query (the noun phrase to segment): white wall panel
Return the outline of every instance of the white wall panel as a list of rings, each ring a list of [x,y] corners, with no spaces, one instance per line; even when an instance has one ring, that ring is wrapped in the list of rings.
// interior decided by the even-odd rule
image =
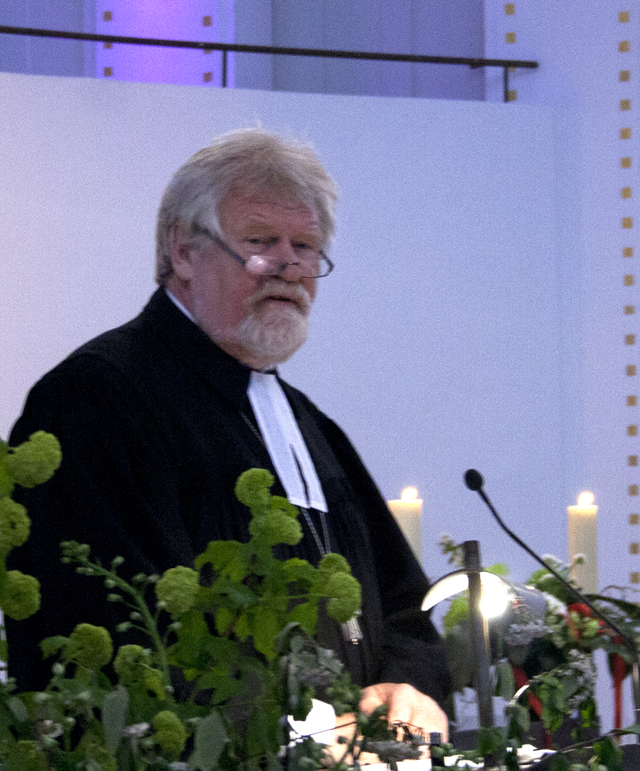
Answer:
[[[553,113],[545,109],[481,103],[286,94],[11,75],[0,75],[0,135],[0,227],[2,232],[0,330],[0,433],[6,435],[32,382],[84,340],[135,315],[151,291],[155,207],[172,170],[219,132],[256,123],[311,140],[341,189],[334,274],[322,282],[309,343],[285,368],[287,375],[348,430],[386,495],[394,498],[405,483],[417,484],[425,499],[425,555],[432,575],[445,571],[444,561],[435,557],[438,534],[449,530],[457,539],[479,538],[487,561],[508,560],[523,577],[532,568],[491,522],[476,497],[462,486],[462,474],[470,465],[481,469],[497,505],[535,549],[565,553],[563,433],[559,381],[559,304],[556,240]]]

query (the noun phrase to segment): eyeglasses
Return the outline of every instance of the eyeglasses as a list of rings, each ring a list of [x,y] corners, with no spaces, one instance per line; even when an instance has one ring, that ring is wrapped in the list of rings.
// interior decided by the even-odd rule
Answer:
[[[210,239],[227,254],[239,263],[243,265],[248,272],[256,274],[269,276],[274,275],[279,276],[290,265],[295,265],[303,278],[318,278],[327,276],[334,269],[334,264],[322,250],[314,250],[307,246],[294,247],[296,254],[296,261],[284,261],[276,255],[268,254],[271,244],[262,242],[246,245],[246,256],[241,255],[230,247],[218,236],[206,228],[194,226],[191,232],[195,235],[202,235]]]

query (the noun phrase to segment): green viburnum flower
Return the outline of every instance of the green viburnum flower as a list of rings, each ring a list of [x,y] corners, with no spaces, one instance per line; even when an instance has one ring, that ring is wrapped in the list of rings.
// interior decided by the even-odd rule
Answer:
[[[141,672],[145,665],[147,657],[142,646],[133,644],[128,644],[119,647],[118,651],[113,664],[114,669],[118,675],[120,682],[124,685],[134,684],[140,682],[141,678]]]
[[[317,568],[324,574],[342,573],[351,574],[351,568],[347,560],[340,554],[331,552],[325,555],[320,561]]]
[[[55,436],[43,431],[38,431],[30,436],[29,440],[16,447],[11,449],[5,458],[6,469],[16,482],[25,488],[31,488],[48,481],[59,467],[62,459],[60,444]]]
[[[39,748],[37,742],[32,740],[18,740],[12,748],[6,767],[18,769],[22,771],[45,771],[49,767],[46,757]]]
[[[276,511],[266,514],[257,516],[252,519],[249,525],[249,531],[252,537],[263,542],[270,547],[280,543],[295,545],[302,539],[303,535],[301,527],[297,520],[286,514],[281,511]]]
[[[11,570],[6,572],[4,593],[0,600],[0,604],[5,614],[15,620],[24,620],[40,609],[40,583],[36,578],[16,570]]]
[[[0,500],[0,552],[8,552],[13,548],[22,545],[28,539],[30,530],[30,521],[25,507],[8,497],[2,497]]]
[[[194,604],[199,590],[198,573],[193,569],[183,566],[178,566],[167,570],[157,582],[155,588],[157,599],[165,603],[165,608],[172,616],[177,617],[191,608]]]
[[[325,589],[326,594],[330,597],[327,607],[328,614],[334,619],[340,623],[344,623],[350,619],[361,607],[361,588],[359,583],[355,577],[343,572],[332,574],[327,582]]]
[[[295,519],[299,514],[297,507],[292,504],[285,498],[281,496],[272,496],[270,502],[270,512],[282,512]]]
[[[0,438],[0,497],[8,496],[11,494],[15,484],[13,479],[6,468],[5,460],[9,449],[7,443]]]
[[[265,511],[270,502],[270,489],[273,485],[275,481],[273,475],[269,471],[264,469],[252,468],[242,473],[239,477],[236,483],[234,492],[238,500],[246,505],[254,512],[254,510],[261,512]]]
[[[184,749],[187,738],[187,733],[183,724],[177,715],[173,712],[169,710],[164,710],[159,712],[154,716],[152,724],[154,729],[153,740],[165,753],[171,757],[178,757]]]
[[[64,656],[66,660],[88,669],[96,671],[100,669],[111,661],[113,654],[113,645],[111,637],[107,629],[103,627],[85,623],[77,625],[71,634],[64,650]]]
[[[114,660],[114,669],[118,676],[120,684],[126,687],[141,686],[154,693],[161,699],[165,696],[162,677],[162,673],[149,665],[149,657],[141,646],[132,644],[121,645]]]

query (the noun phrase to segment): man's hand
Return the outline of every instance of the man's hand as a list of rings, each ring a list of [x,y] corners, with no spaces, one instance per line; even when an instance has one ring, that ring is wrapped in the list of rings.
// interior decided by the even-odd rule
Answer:
[[[428,741],[429,733],[436,731],[441,733],[443,742],[448,741],[448,721],[444,712],[432,698],[422,693],[409,684],[383,683],[364,688],[361,693],[360,708],[365,714],[369,714],[377,707],[383,704],[388,705],[388,720],[390,724],[397,721],[415,726],[423,730]]]

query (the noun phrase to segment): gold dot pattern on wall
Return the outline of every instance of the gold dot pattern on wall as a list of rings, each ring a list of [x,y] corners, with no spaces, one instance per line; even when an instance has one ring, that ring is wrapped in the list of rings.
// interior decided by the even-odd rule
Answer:
[[[112,78],[114,75],[114,70],[113,66],[104,66],[102,69],[102,74],[104,78]],[[109,10],[104,10],[102,14],[102,18],[104,22],[109,22],[113,21],[113,11]],[[108,42],[103,42],[103,49],[108,50],[113,50],[113,44]],[[113,30],[108,33],[113,35]]]
[[[634,74],[629,65],[633,63],[628,55],[635,43],[630,38],[630,11],[618,11],[617,17],[620,27],[618,31],[618,51],[620,55],[617,77],[619,91],[617,105],[620,122],[619,139],[627,144],[621,145],[619,155],[620,193],[618,198],[620,209],[619,221],[623,242],[621,250],[623,283],[626,303],[633,298],[629,293],[635,285],[634,259],[634,245],[630,242],[634,234],[634,222],[632,204],[633,190],[627,169],[631,169],[633,160],[628,141],[632,139],[632,127],[629,123],[633,116],[634,104],[634,94],[630,87]],[[635,355],[635,350],[627,346],[636,346],[636,330],[627,328],[633,321],[635,326],[635,305],[624,305],[624,313],[627,318],[624,339],[625,350],[628,357]],[[640,542],[635,535],[630,537],[629,555],[640,555]],[[629,394],[627,389],[630,384],[627,380],[625,385],[627,407],[637,407],[639,397],[635,394]],[[630,480],[627,489],[628,495],[632,497],[638,496],[640,486],[635,478]],[[626,464],[635,475],[638,464],[638,454],[628,454]],[[627,437],[638,437],[638,424],[629,422],[626,427]],[[627,377],[634,377],[637,371],[636,364],[627,364],[625,372]],[[640,525],[640,515],[636,513],[629,513],[629,524],[635,526]],[[640,572],[632,571],[629,575],[630,583],[640,583]],[[636,415],[635,410],[628,415]]]
[[[516,3],[506,3],[504,6],[504,13],[506,17],[512,17],[516,15]],[[505,44],[515,44],[517,41],[517,35],[515,31],[507,31],[505,34]],[[508,102],[517,101],[518,97],[517,89],[509,89],[506,95],[506,99]],[[509,68],[509,72],[515,72],[514,68]],[[508,24],[512,25],[513,23],[510,19]],[[510,51],[509,56],[513,55]]]

